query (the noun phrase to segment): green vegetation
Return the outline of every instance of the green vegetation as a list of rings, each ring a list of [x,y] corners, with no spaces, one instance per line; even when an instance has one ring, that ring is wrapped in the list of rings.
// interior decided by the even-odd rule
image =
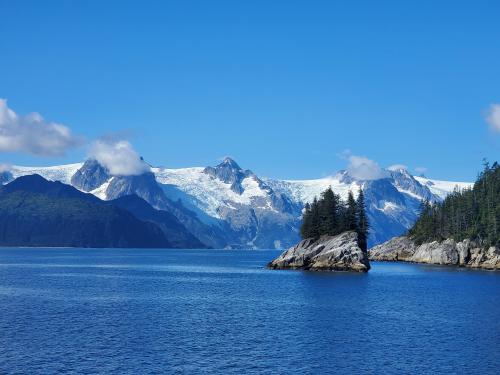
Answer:
[[[456,190],[441,203],[431,205],[429,202],[423,202],[421,216],[409,232],[410,237],[418,244],[425,242],[450,238],[460,241],[464,239],[478,240],[485,246],[500,245],[500,165],[496,162],[491,166],[485,162],[483,170],[472,188],[460,191]]]
[[[346,202],[342,201],[339,195],[335,194],[330,187],[322,193],[320,199],[315,198],[311,205],[306,204],[303,219],[303,223],[301,229],[302,238],[318,238],[323,235],[328,235],[332,236],[337,235],[346,231],[356,231],[358,234],[358,241],[360,248],[365,252],[367,248],[367,238],[369,225],[365,210],[364,194],[361,190],[356,201],[351,191]]]
[[[0,245],[4,246],[113,247],[169,247],[170,245],[159,227],[152,223],[139,220],[130,212],[101,201],[95,197],[81,192],[70,186],[55,182],[48,181],[37,175],[20,177],[7,185],[0,187]]]

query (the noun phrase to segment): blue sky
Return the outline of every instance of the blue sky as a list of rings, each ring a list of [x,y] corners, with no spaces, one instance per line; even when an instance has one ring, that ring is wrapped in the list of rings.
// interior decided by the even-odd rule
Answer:
[[[457,180],[474,180],[483,158],[499,159],[500,135],[485,122],[490,106],[500,102],[500,1],[393,1],[115,1],[4,1],[0,1],[0,73],[0,98],[7,99],[8,107],[20,115],[38,111],[46,120],[61,123],[86,140],[70,147],[64,156],[39,156],[24,152],[2,152],[3,163],[42,165],[80,161],[86,156],[89,142],[103,136],[126,137],[149,163],[174,167],[214,165],[222,156],[233,156],[241,165],[263,176],[292,179],[321,177],[345,167],[347,161],[338,156],[346,150],[377,161],[380,165],[403,164],[410,168],[425,167],[429,177]]]

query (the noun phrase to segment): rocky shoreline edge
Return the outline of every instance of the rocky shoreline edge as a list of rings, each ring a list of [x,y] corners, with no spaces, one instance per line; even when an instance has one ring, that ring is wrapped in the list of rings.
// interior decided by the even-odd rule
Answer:
[[[448,265],[471,268],[489,270],[500,270],[500,248],[492,246],[488,247],[481,246],[478,242],[466,239],[458,242],[452,239],[447,239],[443,241],[436,241],[425,243],[418,245],[409,238],[405,236],[400,236],[390,240],[369,250],[368,255],[371,261],[403,262],[418,263],[440,265]]]
[[[367,272],[370,268],[368,254],[358,246],[358,236],[356,232],[349,231],[335,236],[323,236],[318,239],[309,238],[301,241],[296,245],[285,251],[277,258],[267,264],[267,268],[278,270],[290,269],[314,271],[342,271]]]

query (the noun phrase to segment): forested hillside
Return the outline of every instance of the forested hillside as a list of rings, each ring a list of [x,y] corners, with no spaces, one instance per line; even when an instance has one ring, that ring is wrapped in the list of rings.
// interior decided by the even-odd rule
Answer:
[[[491,166],[485,162],[484,169],[471,189],[457,190],[451,194],[441,203],[432,205],[427,202],[423,203],[421,216],[409,232],[410,237],[419,244],[430,241],[452,238],[458,241],[468,238],[478,240],[486,246],[500,245],[500,165],[496,162]]]
[[[361,189],[356,201],[351,191],[349,192],[347,201],[345,203],[330,187],[322,193],[320,199],[314,198],[312,205],[306,204],[303,216],[303,223],[301,229],[302,238],[318,238],[323,235],[327,235],[334,236],[346,231],[356,231],[358,234],[358,242],[359,246],[363,251],[367,251],[367,238],[369,227],[368,221],[365,210],[364,194]]]
[[[0,187],[0,246],[69,247],[131,247],[135,248],[156,247],[165,248],[171,246],[160,228],[151,222],[141,221],[128,211],[114,206],[110,203],[102,201],[90,194],[85,194],[70,186],[57,182],[48,181],[37,175],[20,177],[7,185]]]

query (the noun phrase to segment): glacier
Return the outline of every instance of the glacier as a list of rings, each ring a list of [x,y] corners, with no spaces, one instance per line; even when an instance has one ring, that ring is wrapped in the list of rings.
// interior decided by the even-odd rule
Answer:
[[[215,248],[283,249],[299,241],[302,209],[329,186],[344,199],[351,190],[356,197],[361,188],[365,193],[368,216],[371,224],[368,246],[373,246],[406,232],[418,217],[421,201],[439,202],[455,189],[462,189],[472,186],[472,183],[435,180],[414,176],[404,169],[386,169],[383,178],[372,180],[362,180],[354,178],[346,171],[340,171],[335,175],[319,179],[303,180],[284,180],[259,177],[250,170],[241,168],[232,158],[226,158],[216,166],[173,169],[152,166],[150,172],[135,176],[114,176],[94,160],[90,159],[82,163],[45,167],[12,166],[8,172],[4,172],[0,182],[5,183],[20,176],[38,174],[47,179],[73,185],[80,190],[91,193],[103,200],[109,200],[132,194],[136,194],[158,209],[172,212],[186,228],[208,246]]]

